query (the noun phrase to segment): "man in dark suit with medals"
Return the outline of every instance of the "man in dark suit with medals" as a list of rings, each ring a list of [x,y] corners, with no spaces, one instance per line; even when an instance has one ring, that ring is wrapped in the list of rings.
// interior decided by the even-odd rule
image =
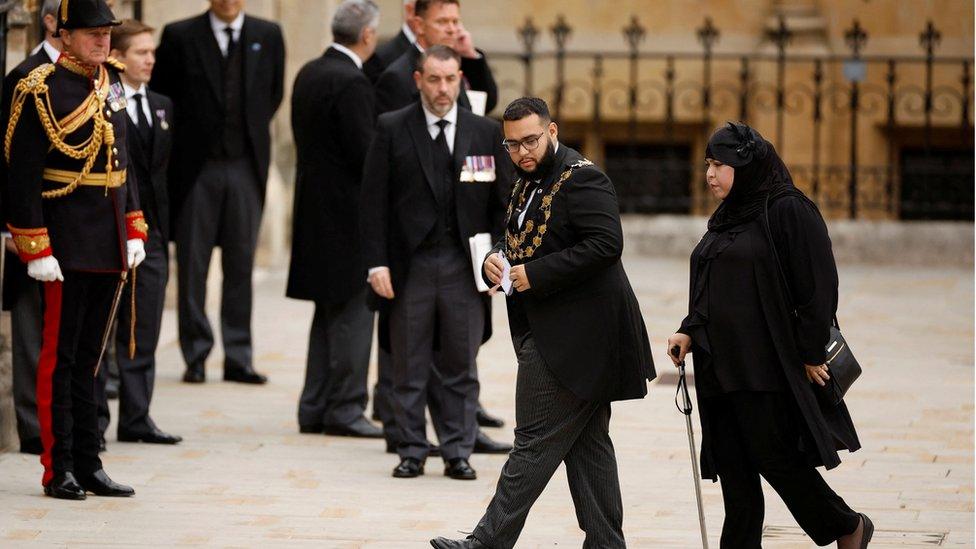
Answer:
[[[205,382],[204,364],[214,345],[213,331],[205,311],[207,278],[213,249],[220,246],[223,273],[220,322],[224,354],[223,380],[263,385],[268,379],[254,369],[251,326],[252,302],[252,275],[271,152],[270,123],[282,100],[285,49],[281,30],[278,24],[243,14],[244,0],[210,0],[210,10],[202,15],[167,25],[163,30],[151,85],[156,91],[171,98],[175,109],[173,156],[169,172],[178,266],[178,304],[180,345],[187,367],[183,380],[189,383]]]
[[[148,228],[139,204],[138,190],[129,167],[126,134],[126,101],[119,75],[125,67],[109,57],[111,27],[119,24],[103,0],[62,0],[58,14],[58,29],[65,49],[56,63],[41,64],[18,83],[11,96],[10,117],[3,142],[9,176],[9,230],[31,277],[44,283],[43,340],[38,369],[37,397],[42,443],[43,483],[45,495],[66,499],[85,499],[87,491],[102,496],[131,496],[134,489],[113,482],[104,471],[98,455],[99,437],[95,393],[95,372],[117,293],[128,271],[143,261]]]
[[[541,98],[522,98],[509,105],[504,114],[505,145],[519,175],[508,206],[505,238],[499,241],[484,262],[485,280],[506,290],[510,326],[518,363],[515,448],[503,468],[491,504],[470,537],[464,540],[435,539],[430,542],[437,549],[514,548],[529,511],[560,464],[565,463],[579,524],[586,536],[583,547],[623,548],[622,505],[613,446],[609,436],[610,402],[644,397],[647,381],[655,377],[648,339],[638,303],[620,261],[623,238],[614,186],[603,172],[575,151],[557,142],[558,130]]]
[[[147,89],[154,65],[155,40],[152,35],[154,29],[138,21],[128,20],[112,30],[112,55],[128,67],[121,77],[127,105],[127,142],[130,160],[130,168],[137,177],[140,200],[149,229],[146,251],[146,258],[132,277],[122,296],[116,341],[116,356],[119,372],[119,417],[116,436],[120,442],[142,442],[156,444],[178,444],[183,438],[159,430],[149,413],[155,378],[155,353],[159,338],[169,269],[168,246],[170,228],[167,171],[171,146],[172,103],[168,98]],[[100,406],[100,428],[103,434],[109,422],[107,401],[102,391]],[[133,287],[137,298],[132,300]]]
[[[365,418],[364,411],[368,401],[367,382],[374,319],[366,304],[366,271],[361,252],[360,220],[370,221],[359,205],[363,163],[374,132],[375,116],[373,90],[361,67],[375,49],[379,10],[373,0],[347,0],[338,7],[332,23],[334,42],[321,57],[306,64],[296,78],[292,98],[292,122],[297,154],[297,176],[294,205],[292,251],[286,296],[316,302],[310,335],[305,381],[298,409],[299,432],[374,438],[382,437],[382,432]]]
[[[475,416],[479,389],[475,360],[484,329],[487,294],[479,294],[471,268],[469,238],[480,233],[501,234],[504,199],[510,179],[510,167],[499,161],[505,160],[498,124],[458,107],[457,98],[461,85],[460,58],[452,48],[434,45],[422,54],[415,77],[422,101],[379,117],[377,132],[366,159],[363,186],[363,210],[370,213],[370,222],[363,224],[364,250],[371,288],[389,310],[394,412],[398,443],[396,449],[401,461],[392,474],[404,479],[421,475],[429,449],[425,431],[428,380],[434,375],[435,339],[439,345],[436,369],[444,388],[438,408],[430,410],[446,465],[445,474],[458,480],[477,477],[468,460],[474,446],[477,428]]]
[[[487,93],[485,113],[489,112],[496,106],[498,93],[496,83],[484,53],[474,47],[470,32],[463,28],[460,18],[460,0],[416,0],[414,11],[419,33],[414,46],[407,49],[402,55],[386,68],[376,81],[377,109],[380,114],[405,107],[418,99],[416,88],[413,84],[413,72],[420,54],[432,45],[446,45],[458,51],[462,58],[461,67],[464,77],[458,102],[463,108],[471,109],[471,104],[465,91],[469,89]]]
[[[417,22],[414,16],[416,0],[403,0],[403,15],[404,21],[400,31],[391,39],[379,45],[373,55],[364,62],[363,70],[371,82],[375,83],[384,70],[412,46],[417,41],[416,30]]]
[[[43,451],[37,415],[36,390],[36,375],[41,342],[41,284],[27,275],[26,267],[21,261],[9,260],[4,262],[3,295],[3,309],[10,311],[12,379],[14,404],[21,453],[40,455]],[[41,26],[44,30],[44,39],[25,60],[15,67],[4,79],[2,123],[1,127],[5,129],[9,111],[9,102],[13,90],[19,81],[40,65],[57,62],[62,45],[57,32],[57,22],[60,0],[45,0],[40,9]],[[6,195],[6,168],[5,163],[0,169],[4,171],[0,178],[0,182]],[[6,240],[7,252],[17,253],[12,240]],[[0,201],[5,209],[7,200]],[[5,210],[2,217],[8,218]]]

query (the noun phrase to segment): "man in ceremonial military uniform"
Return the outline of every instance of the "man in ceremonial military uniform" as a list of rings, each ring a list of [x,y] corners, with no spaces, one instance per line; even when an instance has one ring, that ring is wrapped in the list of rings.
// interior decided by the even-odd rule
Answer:
[[[113,482],[105,473],[98,455],[99,438],[95,397],[95,371],[103,346],[103,336],[118,300],[113,299],[130,268],[135,268],[145,257],[144,243],[148,228],[140,209],[135,181],[127,178],[126,101],[119,75],[125,66],[109,58],[111,27],[119,24],[104,0],[62,0],[58,13],[58,30],[65,48],[56,62],[41,65],[18,83],[11,97],[10,118],[4,138],[4,155],[9,168],[9,229],[31,277],[43,282],[43,338],[38,370],[37,399],[43,449],[43,483],[45,495],[65,499],[84,499],[88,491],[100,496],[131,496],[134,489]]]

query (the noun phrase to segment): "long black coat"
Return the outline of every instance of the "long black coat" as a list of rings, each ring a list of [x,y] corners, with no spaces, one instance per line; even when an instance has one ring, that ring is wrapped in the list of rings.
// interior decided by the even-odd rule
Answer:
[[[825,405],[816,395],[812,383],[807,379],[803,364],[820,364],[824,362],[830,324],[836,311],[838,285],[835,263],[826,226],[815,206],[803,197],[788,195],[771,202],[769,209],[770,228],[796,303],[799,318],[791,316],[787,297],[773,256],[768,254],[753,266],[763,314],[767,320],[767,327],[791,394],[795,400],[815,446],[804,448],[809,464],[830,469],[840,464],[838,450],[856,451],[860,445],[852,419],[844,403],[837,406]],[[708,399],[700,398],[698,402],[702,426],[702,478],[717,479],[712,453],[711,428],[707,420]],[[693,339],[692,354],[694,358],[707,351],[695,343],[696,329],[687,329],[687,317],[678,331],[690,334]],[[697,279],[702,273],[702,262],[693,260],[691,267],[691,288],[695,288]]]
[[[621,262],[623,238],[616,195],[612,182],[599,168],[590,165],[577,168],[552,197],[551,216],[546,223],[544,208],[530,209],[524,224],[547,225],[530,258],[512,260],[513,264],[523,264],[531,288],[507,299],[511,320],[513,298],[521,304],[541,355],[558,381],[581,399],[611,401],[641,398],[647,394],[646,382],[656,377],[648,337],[637,300]],[[561,174],[584,159],[577,151],[560,144],[553,172],[542,184],[542,196],[547,196]],[[506,248],[506,241],[499,241],[492,253]],[[516,200],[519,189],[517,184],[511,200]]]
[[[375,113],[372,86],[364,74],[347,55],[330,47],[321,57],[306,64],[297,76],[292,97],[292,123],[297,153],[297,166],[291,261],[286,295],[292,298],[335,303],[346,301],[365,287],[367,275],[361,252],[360,219],[364,218],[360,203],[363,164],[374,133]]]
[[[172,145],[172,126],[173,106],[170,99],[149,89],[147,98],[152,118],[153,139],[151,151],[147,151],[138,137],[138,130],[131,118],[127,118],[127,139],[130,155],[130,165],[137,175],[140,201],[147,222],[150,228],[157,228],[160,232],[164,242],[168,241],[170,233],[169,202],[167,175]]]
[[[170,178],[173,219],[178,216],[178,209],[200,172],[214,141],[219,139],[223,125],[222,54],[213,33],[208,13],[167,25],[163,30],[156,56],[151,88],[172,99],[175,111],[173,154],[170,166]],[[260,196],[264,197],[271,150],[270,123],[283,98],[283,78],[285,66],[285,48],[280,27],[276,23],[245,15],[240,41],[244,56],[244,107],[247,138],[256,178],[261,183]]]
[[[370,81],[375,83],[384,70],[412,46],[412,44],[402,29],[394,38],[378,46],[375,52],[364,64],[363,70]]]
[[[421,52],[416,46],[409,48],[382,72],[376,81],[377,109],[380,114],[399,109],[418,101],[419,94],[413,75]],[[483,53],[482,57],[477,59],[462,58],[461,68],[464,78],[471,89],[487,93],[486,113],[490,113],[497,104],[498,98],[497,86],[491,70]],[[457,100],[459,105],[470,110],[471,106],[463,89]]]
[[[438,205],[434,190],[436,173],[433,166],[433,141],[427,129],[423,111],[419,102],[397,111],[380,115],[375,136],[366,159],[362,193],[362,209],[370,215],[370,223],[363,223],[364,251],[367,267],[386,266],[390,268],[394,291],[399,292],[404,286],[413,254],[438,220]],[[490,233],[495,240],[502,235],[505,203],[512,179],[512,164],[502,146],[502,133],[498,123],[459,108],[454,148],[456,185],[455,196],[457,222],[460,236],[466,251],[468,238],[479,233]],[[459,176],[466,156],[491,156],[495,157],[496,177],[493,182],[459,182]]]

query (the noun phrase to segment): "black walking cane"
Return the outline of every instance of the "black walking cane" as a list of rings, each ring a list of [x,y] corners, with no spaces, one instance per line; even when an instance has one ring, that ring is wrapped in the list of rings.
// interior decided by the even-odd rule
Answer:
[[[693,408],[688,390],[685,368],[685,360],[678,362],[679,378],[675,399],[675,403],[679,410],[685,417],[689,443],[698,510],[702,543],[703,549],[708,549],[707,530],[705,522],[700,483],[700,476],[691,415]],[[671,348],[671,354],[677,359],[680,354],[680,347],[676,345]],[[682,403],[678,404],[678,393],[682,398]]]

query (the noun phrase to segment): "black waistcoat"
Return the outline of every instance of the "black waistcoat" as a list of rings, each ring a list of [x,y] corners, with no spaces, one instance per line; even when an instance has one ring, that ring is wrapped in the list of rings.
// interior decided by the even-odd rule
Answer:
[[[221,138],[215,145],[211,152],[213,158],[227,159],[236,159],[245,156],[246,148],[246,129],[244,117],[244,90],[242,41],[240,38],[228,51],[223,63],[223,127],[221,133]]]
[[[457,220],[456,196],[455,187],[458,183],[454,168],[454,160],[449,151],[445,149],[435,141],[432,148],[432,156],[437,187],[437,194],[436,199],[438,206],[437,222],[420,247],[461,245]]]

